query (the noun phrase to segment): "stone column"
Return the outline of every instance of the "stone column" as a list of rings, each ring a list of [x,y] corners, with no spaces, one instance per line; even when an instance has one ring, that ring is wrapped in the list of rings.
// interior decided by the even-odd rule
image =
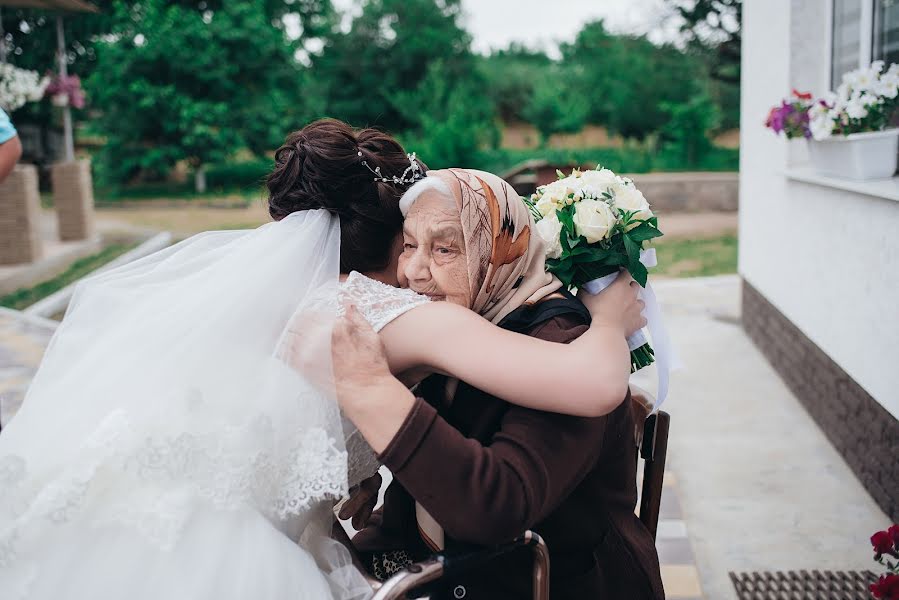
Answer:
[[[35,262],[43,257],[43,248],[40,227],[40,203],[37,168],[33,165],[18,164],[3,183],[0,183],[0,264],[14,264]]]
[[[94,202],[90,162],[86,160],[55,163],[51,168],[53,197],[58,219],[59,234],[61,241],[72,241],[92,238],[95,231],[94,218]]]

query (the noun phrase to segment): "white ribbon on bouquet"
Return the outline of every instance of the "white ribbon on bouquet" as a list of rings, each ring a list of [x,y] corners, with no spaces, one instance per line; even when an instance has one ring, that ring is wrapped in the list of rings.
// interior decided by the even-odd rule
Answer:
[[[672,366],[676,360],[670,338],[663,322],[662,313],[655,294],[648,280],[646,286],[640,290],[639,296],[645,303],[643,315],[647,320],[647,328],[651,336],[658,381],[657,397],[653,409],[654,413],[660,408],[667,396],[669,384],[669,376]],[[593,280],[584,284],[583,289],[594,295],[599,293],[613,283],[621,272],[617,272]],[[641,251],[640,261],[646,268],[651,268],[657,265],[656,253],[654,248]],[[632,351],[647,343],[646,337],[641,329],[627,339],[629,350]]]

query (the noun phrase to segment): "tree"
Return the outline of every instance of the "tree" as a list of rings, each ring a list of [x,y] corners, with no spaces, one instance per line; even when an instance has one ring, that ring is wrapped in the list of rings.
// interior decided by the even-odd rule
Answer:
[[[701,93],[682,104],[664,104],[663,108],[669,116],[669,120],[661,130],[661,139],[664,149],[678,156],[682,164],[696,167],[712,147],[708,133],[718,127],[720,119],[720,112],[718,108],[707,94]]]
[[[299,42],[287,40],[283,28],[284,3],[261,0],[246,2],[222,2],[216,11],[172,2],[118,4],[113,8],[111,33],[95,41],[96,65],[86,85],[97,114],[94,125],[107,140],[101,157],[105,172],[113,181],[124,181],[139,175],[161,178],[179,160],[187,160],[195,169],[198,192],[205,186],[203,166],[226,158],[244,147],[258,153],[278,145],[288,129],[305,120],[303,87],[304,75],[294,58]]]
[[[418,115],[393,100],[400,94],[417,90],[428,73],[429,65],[439,60],[448,86],[452,87],[470,78],[475,68],[474,58],[470,50],[470,36],[458,24],[461,8],[461,0],[365,0],[362,4],[362,14],[354,19],[348,32],[337,31],[325,40],[325,46],[320,56],[312,57],[312,75],[325,86],[326,102],[330,115],[358,126],[377,125],[392,131],[408,130],[418,124]]]
[[[533,97],[538,83],[545,81],[553,63],[545,53],[528,49],[521,45],[513,44],[506,50],[500,50],[484,57],[478,57],[479,69],[490,85],[486,88],[501,119],[506,123],[526,121],[525,112]]]
[[[415,124],[399,136],[410,151],[415,151],[427,164],[429,168],[472,166],[476,164],[478,152],[484,147],[498,144],[499,131],[496,126],[494,106],[483,90],[487,85],[487,81],[471,78],[450,85],[444,62],[437,61],[430,64],[425,77],[413,92],[398,92],[392,99],[409,115],[414,115]]]
[[[547,68],[540,85],[536,86],[529,101],[524,110],[524,117],[539,130],[541,137],[541,146],[546,146],[551,135],[558,133],[576,133],[583,128],[590,110],[590,104],[582,90],[566,84],[567,79],[562,68],[557,67],[553,69]]]
[[[724,83],[740,84],[742,0],[668,0],[669,4],[683,21],[680,31],[685,34],[688,44],[707,52],[711,55],[710,73],[713,78]]]
[[[712,98],[721,109],[722,125],[724,129],[739,127],[739,121],[742,6],[742,0],[667,0],[670,7],[682,21],[681,30],[685,37],[688,49],[703,61],[712,80],[709,89]]]
[[[655,46],[645,36],[615,35],[607,31],[601,20],[586,24],[578,34],[574,42],[562,46],[563,62],[571,71],[570,80],[566,83],[579,89],[581,94],[590,100],[589,122],[605,125],[622,136],[642,139],[661,128],[669,118],[662,105],[684,103],[696,92],[696,82],[702,79],[701,64],[693,57],[669,45]]]

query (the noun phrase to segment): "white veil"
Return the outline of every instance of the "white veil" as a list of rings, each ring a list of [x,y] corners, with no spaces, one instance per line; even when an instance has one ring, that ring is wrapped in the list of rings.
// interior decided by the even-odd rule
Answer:
[[[47,545],[114,525],[137,535],[160,551],[172,551],[198,513],[250,512],[296,542],[314,525],[327,528],[329,501],[347,493],[347,460],[337,402],[278,359],[277,349],[289,319],[316,291],[333,285],[339,277],[339,220],[324,210],[299,212],[251,231],[220,231],[201,234],[133,263],[96,276],[80,284],[65,317],[54,336],[20,410],[0,436],[0,582],[24,586],[45,576]],[[360,583],[344,568],[347,588]],[[324,320],[335,313],[319,309],[314,313]],[[226,535],[218,552],[230,553]],[[322,368],[330,369],[330,357],[322,357]],[[338,592],[334,596],[353,597],[354,592]],[[53,533],[69,529],[69,538]],[[324,572],[340,567],[322,564]]]

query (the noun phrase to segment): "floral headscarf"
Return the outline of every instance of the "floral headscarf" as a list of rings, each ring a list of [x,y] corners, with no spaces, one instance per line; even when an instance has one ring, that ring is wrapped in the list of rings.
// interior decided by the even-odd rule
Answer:
[[[427,177],[437,177],[448,186],[459,208],[468,265],[468,276],[472,293],[470,308],[494,323],[498,323],[512,311],[522,305],[536,302],[558,290],[562,284],[545,270],[544,243],[539,235],[532,235],[534,222],[530,212],[510,184],[493,174],[477,170],[452,168],[427,172]]]

